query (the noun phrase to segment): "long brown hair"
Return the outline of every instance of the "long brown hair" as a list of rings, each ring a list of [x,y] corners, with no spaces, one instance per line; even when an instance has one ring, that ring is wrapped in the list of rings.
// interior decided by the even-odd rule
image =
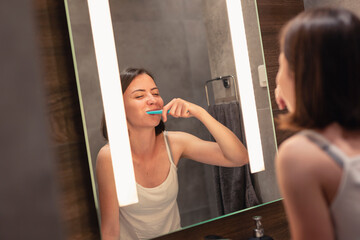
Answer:
[[[121,84],[122,88],[122,93],[124,93],[132,81],[138,76],[142,74],[146,74],[149,75],[155,82],[153,75],[148,71],[142,68],[127,68],[120,73]],[[106,128],[105,114],[103,114],[101,126],[102,134],[105,139],[108,140],[107,127]],[[164,131],[165,129],[165,125],[164,123],[161,119],[160,122],[155,128],[155,134],[158,135]]]
[[[295,130],[306,128],[323,128],[335,121],[346,129],[360,129],[360,73],[358,69],[360,65],[360,20],[348,10],[336,8],[319,8],[306,11],[297,16],[285,25],[280,34],[280,40],[281,50],[289,64],[290,71],[294,73],[295,89],[295,111],[280,117],[280,127]]]

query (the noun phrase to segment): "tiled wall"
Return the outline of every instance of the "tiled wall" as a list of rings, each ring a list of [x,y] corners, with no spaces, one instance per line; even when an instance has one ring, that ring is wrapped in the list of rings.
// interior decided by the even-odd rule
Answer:
[[[258,188],[263,202],[272,201],[281,197],[277,185],[275,172],[274,159],[277,150],[277,146],[274,129],[272,111],[270,101],[268,88],[260,86],[258,67],[265,64],[264,59],[260,32],[261,34],[258,17],[256,1],[248,0],[242,2],[243,14],[250,62],[257,112],[259,121],[259,125],[263,150],[265,167],[265,171],[254,174],[257,181]]]
[[[128,66],[145,68],[153,74],[165,103],[169,102],[173,97],[179,97],[206,108],[206,102],[204,84],[211,76],[206,41],[206,36],[201,7],[202,0],[176,0],[166,1],[160,0],[150,1],[118,1],[112,0],[110,4],[120,71]],[[96,66],[89,22],[86,1],[69,1],[69,6],[76,53],[77,58],[82,58],[77,63],[78,68],[88,135],[92,161],[94,167],[98,150],[105,143],[100,134],[100,127],[102,111],[102,105],[97,76]],[[179,183],[180,187],[178,200],[183,226],[199,222],[216,216],[214,192],[211,182],[212,171],[211,167],[183,158],[178,167]],[[176,119],[171,117],[166,124],[166,130],[186,131],[204,139],[209,139],[209,133],[197,119]]]
[[[266,87],[261,87],[259,83],[258,66],[264,64],[260,35],[255,3],[254,1],[242,1],[243,12],[245,21],[245,25],[252,76],[261,135],[261,139],[263,147],[265,165],[266,171],[254,174],[258,191],[263,202],[271,201],[280,198],[276,182],[274,168],[274,157],[276,153],[276,144],[273,127],[273,123],[269,101],[268,91]],[[229,75],[236,76],[235,66],[226,6],[226,1],[210,0],[204,1],[204,8],[208,38],[209,53],[212,78]],[[224,90],[220,83],[214,88],[217,93],[223,91],[224,95],[232,96],[232,92]]]
[[[122,1],[114,0],[110,2],[120,69],[130,66],[143,67],[152,72],[159,87],[161,95],[166,103],[174,98],[179,97],[204,107],[206,106],[204,87],[204,82],[210,78],[210,71],[207,50],[205,28],[201,12],[201,0],[173,0],[165,1],[161,0],[153,1]],[[211,194],[212,186],[208,184],[209,180],[205,178],[211,174],[210,167],[183,158],[179,163],[178,167],[179,189],[178,201],[183,227],[212,217],[211,208],[214,208]],[[170,117],[166,125],[167,130],[185,131],[204,139],[208,139],[208,132],[197,119],[178,119]]]

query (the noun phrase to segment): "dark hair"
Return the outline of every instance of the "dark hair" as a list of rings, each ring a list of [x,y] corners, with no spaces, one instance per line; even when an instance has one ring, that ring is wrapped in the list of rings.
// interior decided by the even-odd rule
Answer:
[[[138,76],[142,74],[146,74],[149,75],[154,81],[154,78],[152,74],[148,71],[142,68],[127,68],[120,73],[121,84],[122,88],[122,93],[124,93],[132,81]],[[107,128],[106,126],[105,115],[103,114],[101,125],[102,133],[103,137],[107,140],[108,140]],[[165,125],[164,123],[161,119],[160,122],[155,128],[155,132],[156,136],[163,132],[165,129]]]
[[[297,130],[305,128],[323,128],[332,123],[336,122],[346,129],[360,129],[360,73],[358,69],[360,65],[360,20],[348,10],[336,8],[318,8],[302,12],[283,27],[280,37],[281,50],[289,64],[289,68],[293,74],[295,83],[295,111],[280,117],[280,127]]]

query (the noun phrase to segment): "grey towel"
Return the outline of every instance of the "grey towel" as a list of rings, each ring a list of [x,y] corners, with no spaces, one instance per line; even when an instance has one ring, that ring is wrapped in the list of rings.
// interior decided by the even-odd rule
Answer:
[[[241,167],[235,167],[231,168],[214,166],[215,185],[218,209],[220,215],[229,213],[260,204],[260,200],[257,196],[253,183],[248,164]],[[246,147],[245,138],[243,132],[240,107],[238,102],[225,103],[227,104],[213,105],[209,106],[208,111],[210,115],[211,115],[221,123],[230,129],[244,144]]]

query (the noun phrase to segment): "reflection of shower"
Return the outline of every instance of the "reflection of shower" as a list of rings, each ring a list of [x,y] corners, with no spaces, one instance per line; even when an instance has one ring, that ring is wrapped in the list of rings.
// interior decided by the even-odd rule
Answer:
[[[229,76],[220,76],[213,79],[207,80],[205,84],[205,88],[207,103],[209,107],[210,105],[210,100],[209,95],[208,84],[213,82],[216,81],[222,80],[223,86],[225,89],[229,89],[232,87],[234,94],[234,95],[233,99],[230,98],[225,100],[230,101],[239,101],[238,92],[235,79],[232,75],[227,75]],[[232,79],[232,82],[230,82],[230,79]],[[215,99],[215,96],[214,97]]]
[[[250,172],[249,166],[248,164],[244,166],[231,168],[215,166],[213,168],[215,189],[218,209],[218,214],[222,215],[256,205],[260,203],[259,197],[257,197]],[[246,146],[245,134],[243,129],[242,116],[239,101],[238,91],[234,77],[230,75],[228,76],[222,76],[206,81],[205,85],[205,89],[208,106],[208,112],[211,115],[221,123],[230,129],[239,138],[242,143]],[[213,102],[210,99],[208,86],[210,82],[213,89]],[[219,80],[219,84],[214,87],[215,82]],[[215,104],[210,104],[212,102]],[[213,141],[215,140],[211,137]]]

